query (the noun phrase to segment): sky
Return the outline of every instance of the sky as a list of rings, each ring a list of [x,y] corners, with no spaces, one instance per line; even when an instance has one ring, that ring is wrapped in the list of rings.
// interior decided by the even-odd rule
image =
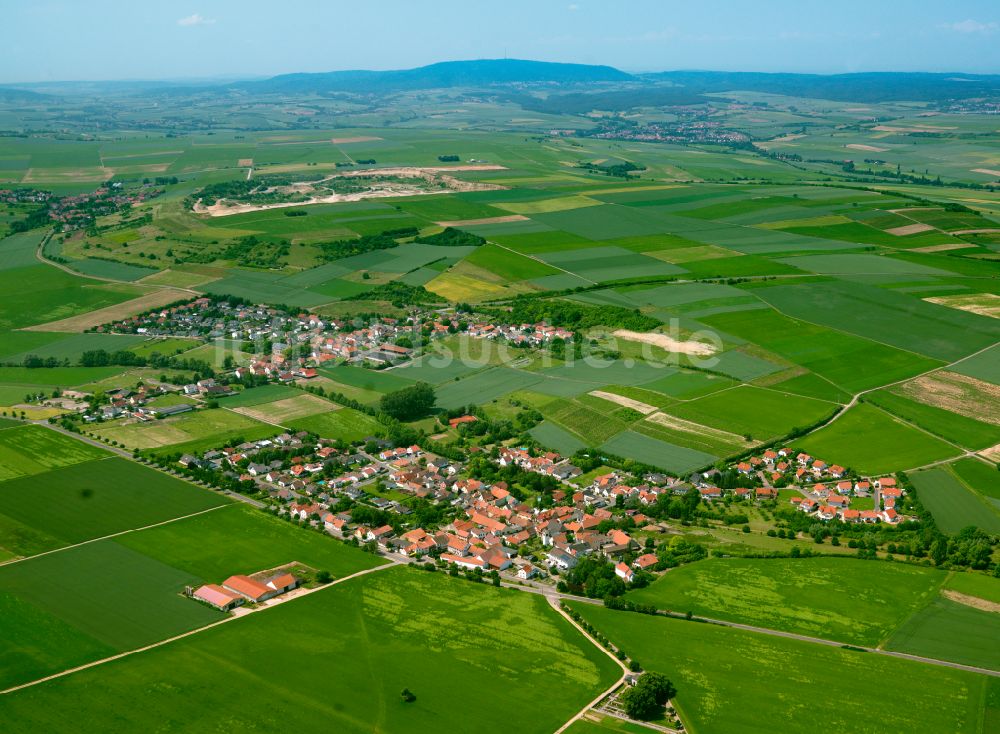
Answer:
[[[1000,73],[1000,2],[996,0],[820,0],[577,0],[326,0],[262,1],[256,0],[178,0],[156,3],[127,0],[0,0],[0,20],[5,29],[0,47],[0,83],[77,80],[251,78],[301,71],[314,72],[348,69],[400,69],[446,60],[503,57],[612,65],[630,72],[682,69],[832,73],[863,71],[932,71]]]

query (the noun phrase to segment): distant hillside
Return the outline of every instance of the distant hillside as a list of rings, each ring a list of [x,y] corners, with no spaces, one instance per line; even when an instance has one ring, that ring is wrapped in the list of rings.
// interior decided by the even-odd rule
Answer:
[[[644,80],[681,85],[691,93],[749,91],[841,101],[868,102],[873,103],[885,101],[931,101],[947,99],[963,99],[1000,95],[1000,75],[984,75],[953,73],[874,72],[830,75],[774,73],[695,71],[670,71],[641,75]]]
[[[324,73],[301,73],[281,75],[262,81],[240,83],[230,87],[258,93],[311,93],[334,92],[381,93],[410,90],[466,86],[479,87],[501,84],[536,83],[584,84],[588,83],[634,81],[633,76],[609,66],[603,66],[508,59],[442,62],[412,69],[388,71],[339,71]]]
[[[4,87],[0,87],[0,102],[7,103],[36,103],[57,99],[51,95],[37,93],[29,90]]]

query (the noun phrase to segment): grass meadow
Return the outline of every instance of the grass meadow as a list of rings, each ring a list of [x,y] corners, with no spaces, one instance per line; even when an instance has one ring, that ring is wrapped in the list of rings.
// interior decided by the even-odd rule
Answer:
[[[24,476],[28,476],[75,464],[109,456],[107,451],[41,426],[33,425],[20,425],[0,432],[0,482]]]
[[[122,458],[112,457],[79,463],[39,474],[0,482],[0,514],[54,540],[42,547],[20,548],[17,535],[7,537],[0,525],[0,546],[20,555],[72,544],[175,518],[230,503],[224,496]]]
[[[767,730],[793,734],[814,732],[819,728],[835,731],[856,731],[861,717],[869,734],[897,734],[902,731],[976,732],[987,708],[998,709],[996,683],[987,677],[967,672],[717,626],[610,610],[574,601],[571,606],[647,669],[663,673],[679,686],[674,706],[698,734],[738,734],[762,731],[760,722],[766,722]],[[885,695],[885,681],[892,681],[892,695]]]
[[[12,694],[4,702],[13,731],[69,731],[73,719],[101,715],[108,730],[142,730],[154,726],[162,730],[217,731],[221,727],[306,730],[334,727],[341,732],[428,732],[449,729],[488,732],[553,731],[620,675],[618,667],[551,609],[542,597],[472,584],[441,575],[400,569],[382,571],[207,631],[186,640]],[[139,700],[143,706],[109,707],[110,700]],[[403,703],[399,694],[406,687],[417,696],[413,703]],[[504,695],[482,695],[486,690],[501,690]],[[497,629],[517,630],[516,634],[497,634]],[[260,655],[267,654],[267,668],[261,668]],[[223,669],[228,685],[217,685]]]
[[[858,645],[875,646],[889,637],[898,626],[933,597],[946,577],[942,572],[915,566],[863,561],[847,558],[772,559],[720,559],[715,558],[673,569],[648,587],[629,593],[632,600],[665,609],[759,626]]]
[[[903,423],[876,407],[862,403],[856,405],[832,423],[815,432],[795,441],[796,446],[831,463],[838,463],[868,474],[878,474],[915,468],[959,454],[960,450],[934,437]]]

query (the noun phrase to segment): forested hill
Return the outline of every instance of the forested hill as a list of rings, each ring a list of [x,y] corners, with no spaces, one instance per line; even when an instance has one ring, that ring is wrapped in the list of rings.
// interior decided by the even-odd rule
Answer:
[[[902,101],[930,101],[994,96],[1000,93],[1000,75],[985,75],[954,73],[873,72],[827,75],[779,73],[693,71],[669,71],[642,75],[641,79],[651,82],[667,82],[681,86],[691,93],[749,91],[841,101],[867,102]]]
[[[618,82],[635,80],[633,76],[609,66],[546,62],[510,59],[441,62],[408,70],[378,71],[338,71],[326,73],[301,73],[281,75],[265,80],[234,85],[255,92],[290,93],[323,92],[385,92],[465,86],[473,87],[500,84],[537,83],[585,84],[599,82]]]

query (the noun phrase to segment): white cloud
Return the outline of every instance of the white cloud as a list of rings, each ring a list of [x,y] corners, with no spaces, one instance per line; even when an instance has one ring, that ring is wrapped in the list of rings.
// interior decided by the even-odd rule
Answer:
[[[570,11],[578,11],[580,8],[579,4],[574,3],[567,5],[567,9]]]
[[[958,22],[945,24],[941,28],[959,33],[970,34],[976,33],[981,34],[990,34],[996,32],[1000,27],[997,22],[982,22],[971,19]]]
[[[192,15],[182,18],[177,21],[177,25],[187,27],[191,26],[210,25],[216,22],[214,19],[208,19],[197,13],[192,14]]]

